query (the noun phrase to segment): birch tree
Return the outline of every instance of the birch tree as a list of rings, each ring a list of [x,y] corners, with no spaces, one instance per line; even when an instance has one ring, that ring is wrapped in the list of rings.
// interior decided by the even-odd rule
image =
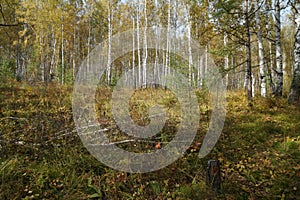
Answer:
[[[64,84],[65,74],[64,58],[64,10],[63,12],[64,8],[62,8],[62,16],[61,31],[61,83]]]
[[[157,67],[158,63],[158,53],[159,45],[158,38],[157,39],[155,43],[155,53],[154,70],[154,74],[153,74],[155,78],[156,81],[158,82],[160,80],[159,71],[158,72],[159,68]],[[155,16],[154,18],[156,23],[159,23],[159,17],[158,0],[155,0],[154,4],[155,8]],[[155,31],[156,37],[159,37],[158,34],[158,25],[155,25]]]
[[[274,79],[275,75],[274,64],[273,59],[274,61],[273,56],[273,49],[272,51],[273,46],[271,41],[269,41],[269,58],[270,62],[268,70],[269,75],[269,79],[272,92],[273,91],[275,91]]]
[[[275,89],[272,93],[276,96],[282,96],[283,82],[283,70],[282,57],[281,38],[281,17],[280,13],[281,11],[280,4],[280,0],[275,0],[275,32],[276,50],[276,82]]]
[[[108,50],[107,67],[107,84],[110,85],[111,83],[111,51],[112,35],[112,20],[111,1],[108,1]]]
[[[141,72],[142,68],[141,67],[141,63],[140,46],[140,0],[138,0],[137,5],[138,3],[137,8],[137,15],[136,19],[137,27],[137,47],[138,63],[138,73],[137,75],[138,85],[142,83],[142,81],[141,76],[142,78]]]
[[[259,65],[260,71],[259,69],[260,75],[260,90],[261,96],[266,97],[267,93],[266,84],[266,60],[264,55],[263,38],[262,40],[261,26],[260,13],[259,2],[260,1],[256,0],[256,21],[258,30],[257,31],[258,45],[259,61]]]
[[[246,52],[245,58],[246,62],[244,61],[241,63],[246,63],[246,69],[240,72],[245,72],[245,76],[244,80],[248,101],[248,105],[251,106],[253,101],[252,90],[252,77],[251,54],[251,27],[254,14],[253,9],[250,5],[251,5],[249,0],[235,1],[223,1],[219,1],[213,2],[213,21],[215,28],[216,32],[223,35],[226,34],[233,45],[239,48],[244,47]],[[219,52],[219,49],[215,50]]]
[[[236,59],[235,55],[232,55],[231,59],[232,65],[232,69],[233,67],[232,72],[232,87],[230,88],[235,89],[237,88],[237,86],[238,81],[235,79],[237,79],[236,74]]]
[[[271,12],[272,8],[272,1],[270,0],[265,0],[264,5],[264,7],[265,11],[260,13],[264,14],[265,19],[266,17],[265,27],[268,32],[267,34],[268,40],[268,46],[269,52],[267,53],[268,59],[267,66],[266,64],[267,70],[267,77],[270,88],[270,91],[272,91],[272,94],[275,90],[275,72],[273,50],[275,40],[269,38],[273,38],[273,28],[275,23],[274,22],[273,13]]]
[[[188,22],[188,52],[189,56],[188,54],[189,59],[188,64],[188,80],[190,84],[191,86],[192,84],[192,80],[193,82],[192,76],[192,72],[193,60],[192,55],[191,40],[191,30],[190,19]]]
[[[144,39],[143,56],[143,85],[146,86],[147,76],[147,62],[148,52],[147,47],[148,49],[147,44],[147,24],[148,26],[147,19],[148,21],[147,12],[147,0],[144,0],[144,16],[145,20],[144,29],[144,37],[143,35]]]
[[[168,0],[168,9],[167,26],[167,31],[166,35],[167,33],[166,41],[167,39],[166,43],[167,47],[166,46],[165,61],[165,68],[164,72],[165,76],[167,76],[169,71],[170,63],[170,37],[169,39],[170,35],[171,21],[171,0]]]
[[[226,88],[228,87],[229,79],[228,73],[229,63],[229,56],[226,50],[226,53],[224,61],[224,68],[226,72],[225,79],[225,84]],[[224,44],[225,48],[227,48],[228,38],[226,33],[225,32],[224,39]]]
[[[245,19],[246,37],[246,72],[247,86],[246,84],[247,90],[248,106],[252,106],[253,99],[252,92],[252,75],[251,56],[251,39],[250,26],[249,7],[249,0],[246,0],[245,3]]]
[[[295,34],[294,39],[295,37],[294,46],[294,57],[293,74],[293,78],[291,86],[291,89],[288,100],[289,103],[294,103],[298,101],[299,101],[300,93],[300,0],[295,0],[294,10],[295,28]]]
[[[135,31],[133,31],[132,34],[132,47],[133,45],[132,54],[132,73],[133,81],[132,79],[133,83],[135,89],[137,84],[136,82],[135,67]],[[132,21],[133,30],[135,30],[135,16],[133,12]],[[134,3],[135,2],[132,2],[132,7]]]

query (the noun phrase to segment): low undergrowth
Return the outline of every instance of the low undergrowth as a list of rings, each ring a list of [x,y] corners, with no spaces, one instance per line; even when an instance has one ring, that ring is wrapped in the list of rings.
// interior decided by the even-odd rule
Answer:
[[[247,101],[242,91],[228,92],[227,97],[227,112],[225,124],[221,137],[211,153],[203,159],[199,159],[198,155],[202,140],[207,130],[209,122],[210,108],[207,91],[197,91],[201,117],[197,135],[193,143],[184,156],[169,166],[157,171],[143,174],[133,174],[116,171],[102,164],[93,157],[89,153],[84,147],[76,133],[72,115],[72,88],[53,84],[48,86],[40,85],[32,86],[11,82],[0,85],[0,137],[1,142],[0,179],[0,199],[296,199],[300,197],[300,136],[299,132],[300,122],[300,111],[299,107],[288,105],[286,99],[256,98],[252,109],[247,108]],[[170,118],[169,125],[154,138],[154,143],[150,143],[141,147],[141,151],[149,150],[154,151],[159,143],[163,144],[170,141],[178,123],[180,109],[172,109],[173,105],[178,106],[173,95],[167,92],[158,99],[153,99],[143,104],[143,99],[152,99],[146,95],[154,94],[144,89],[132,97],[132,105],[131,116],[136,122],[142,125],[149,123],[147,116],[147,110],[154,102],[160,102],[166,109]],[[222,175],[222,191],[217,195],[205,187],[205,172],[208,159],[217,159],[221,161]],[[98,110],[99,122],[113,131],[117,130],[107,125],[112,119],[109,113],[110,107],[107,97],[111,96],[111,91],[104,88],[101,92],[106,98],[97,98],[99,102],[96,106]],[[135,148],[135,144],[125,148]],[[140,117],[146,120],[139,122]],[[121,138],[110,138],[115,141]]]

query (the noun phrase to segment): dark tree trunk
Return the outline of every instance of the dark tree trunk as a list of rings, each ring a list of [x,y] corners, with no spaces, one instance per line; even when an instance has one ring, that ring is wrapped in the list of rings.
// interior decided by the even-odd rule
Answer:
[[[221,179],[220,166],[220,162],[217,160],[209,160],[208,163],[208,165],[206,173],[206,185],[210,188],[217,192],[219,192],[221,188]]]
[[[247,58],[246,67],[246,72],[247,86],[246,84],[247,90],[248,106],[251,107],[252,107],[253,103],[252,88],[252,76],[251,57],[251,37],[250,30],[249,11],[249,2],[250,1],[246,0],[246,9],[245,18],[246,24],[245,22],[246,28],[246,37],[247,35],[246,44],[246,60]]]

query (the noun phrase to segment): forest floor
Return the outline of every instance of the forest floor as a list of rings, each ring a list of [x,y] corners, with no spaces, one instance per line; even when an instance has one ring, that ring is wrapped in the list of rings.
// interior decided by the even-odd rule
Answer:
[[[225,124],[220,138],[217,144],[209,155],[202,159],[198,157],[201,142],[206,133],[209,121],[210,109],[207,91],[197,91],[200,102],[201,119],[197,135],[192,145],[182,157],[172,164],[158,171],[141,174],[133,174],[117,171],[105,166],[97,160],[86,150],[76,132],[72,112],[72,87],[51,84],[47,86],[39,85],[32,86],[9,81],[0,85],[0,138],[1,142],[0,177],[0,199],[170,199],[300,199],[300,110],[299,106],[288,105],[285,98],[276,99],[255,97],[254,105],[252,109],[247,108],[247,101],[243,91],[227,92],[227,111]],[[221,162],[222,188],[220,193],[216,194],[208,189],[205,184],[205,174],[207,163],[210,159],[217,159]],[[163,104],[172,107],[174,100],[173,96],[164,95]],[[147,106],[140,106],[132,114],[133,118],[138,118]],[[166,128],[161,135],[167,137],[170,130]],[[146,99],[151,92],[140,91]],[[105,90],[102,94],[110,96],[110,90]],[[104,112],[99,104],[99,117]],[[148,145],[143,148],[155,148],[155,146]],[[106,120],[112,120],[109,115]]]

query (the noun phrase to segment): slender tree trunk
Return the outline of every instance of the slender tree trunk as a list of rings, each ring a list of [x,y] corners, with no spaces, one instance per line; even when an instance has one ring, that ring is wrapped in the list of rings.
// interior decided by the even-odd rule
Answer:
[[[87,65],[86,74],[88,74],[90,69],[90,58],[89,53],[90,55],[90,51],[91,47],[90,49],[91,44],[90,46],[91,40],[91,22],[89,18],[88,23],[88,36],[87,40],[88,38],[87,45],[87,55],[88,53],[87,60]]]
[[[62,36],[61,43],[61,84],[64,84],[64,78],[65,80],[64,74],[65,76],[64,72],[65,74],[64,70],[65,72],[64,65],[64,16],[62,16],[62,21],[61,30],[62,34],[61,32]]]
[[[298,101],[299,101],[300,93],[300,0],[296,0],[295,3],[295,9],[294,13],[295,17],[295,26],[296,24],[295,31],[294,53],[293,80],[292,79],[291,89],[288,100],[289,103],[294,103]]]
[[[200,52],[198,52],[198,82],[197,80],[198,84],[198,87],[201,88],[202,88],[202,80],[204,67],[203,64],[203,56],[200,55]]]
[[[224,61],[224,68],[226,72],[225,79],[225,84],[226,88],[228,88],[229,78],[228,72],[229,64],[229,56],[226,51],[226,55]],[[224,39],[224,44],[225,48],[227,48],[228,38],[227,34],[225,32]]]
[[[17,44],[16,47],[16,69],[15,74],[17,81],[21,81],[25,78],[26,70],[25,64],[24,55],[26,52],[27,51],[22,51],[22,48],[20,44]],[[24,40],[24,36],[20,36],[22,37],[18,37],[19,43],[23,42]],[[23,31],[25,31],[26,27],[26,25],[23,25]]]
[[[272,47],[272,43],[271,41],[269,42],[270,54],[269,52],[270,56],[270,65],[268,70],[269,76],[269,80],[272,92],[273,94],[275,90],[275,86],[274,83],[275,73],[273,61],[273,54]]]
[[[145,0],[144,3],[144,15],[145,19],[144,32],[144,43],[143,52],[144,56],[143,61],[143,85],[146,86],[147,76],[147,62],[148,52],[147,47],[148,49],[147,44],[147,0]]]
[[[256,79],[254,75],[253,76],[253,72],[251,78],[252,76],[252,98],[256,97],[255,96],[255,85]]]
[[[41,47],[40,52],[40,62],[41,74],[41,78],[43,84],[45,81],[45,68],[43,56],[44,56],[43,47],[43,43],[42,39],[43,35],[44,34],[40,33],[40,39],[39,37],[40,41],[40,49]]]
[[[76,54],[76,23],[74,20],[73,27],[74,25],[73,34],[73,45],[72,60],[72,77],[74,81],[75,79],[75,72],[76,58],[75,60]]]
[[[52,42],[53,49],[52,52],[53,50],[50,63],[50,80],[51,82],[54,77],[54,69],[56,62],[56,47],[57,41],[54,31],[52,26],[52,40],[53,44]]]
[[[132,79],[133,85],[133,86],[135,89],[137,84],[136,81],[135,66],[135,32],[136,34],[135,29],[135,17],[133,16],[132,22],[133,26],[133,30],[134,30],[132,33],[132,38],[133,44],[132,42],[133,47],[132,52],[132,75],[133,81]]]
[[[170,40],[169,36],[170,37],[171,15],[171,0],[168,0],[168,12],[167,29],[167,36],[166,41],[167,39],[166,43],[167,47],[166,48],[166,54],[165,52],[166,56],[165,69],[164,73],[166,77],[167,76],[169,71],[170,63]]]
[[[141,75],[141,62],[140,47],[140,0],[138,2],[137,18],[137,46],[138,62],[138,84],[139,86],[142,82]]]
[[[276,77],[277,77],[274,94],[276,96],[282,96],[283,78],[283,72],[282,57],[281,38],[281,27],[280,10],[281,12],[280,4],[280,0],[275,0],[275,29],[276,51]]]
[[[249,0],[246,0],[246,10],[245,15],[246,24],[245,22],[246,28],[246,34],[247,38],[246,45],[246,60],[247,58],[246,67],[246,72],[247,86],[247,90],[248,106],[251,107],[252,107],[253,102],[252,89],[252,75],[251,56],[251,37],[250,30],[249,11]]]
[[[260,1],[256,0],[256,10],[257,8],[256,15],[256,21],[258,28],[257,34],[258,40],[259,61],[260,71],[260,90],[261,96],[266,97],[267,93],[266,84],[266,60],[264,54],[263,42],[262,38],[261,27],[260,13],[260,9],[258,7],[259,2]]]
[[[209,43],[207,43],[205,47],[205,64],[204,69],[203,80],[205,80],[206,76],[205,78],[207,71],[208,73],[208,63],[209,49]]]
[[[108,1],[108,50],[107,71],[107,84],[110,85],[111,83],[111,46],[112,40],[111,42],[112,34],[112,22],[111,5],[111,1]]]
[[[192,52],[191,41],[192,37],[191,39],[192,29],[192,24],[190,18],[190,16],[188,16],[187,27],[188,31],[187,29],[188,45],[188,80],[191,87],[193,83],[193,76],[192,69],[193,63]],[[187,9],[188,13],[190,11],[190,7],[188,7]]]
[[[173,13],[172,18],[172,27],[176,33],[177,29],[178,31],[178,11],[177,13],[178,7],[180,7],[178,0],[173,0],[172,2],[173,8],[172,15]],[[173,47],[173,48],[174,49],[169,51],[175,53],[177,48],[178,48],[179,44],[176,43],[177,39],[177,35],[175,35],[177,34],[173,35],[174,39],[172,40],[173,42],[174,43],[170,45]],[[176,82],[177,83],[172,82],[174,83],[176,87],[178,87],[178,83]],[[172,57],[176,57],[176,55],[172,55],[171,53]],[[173,77],[175,72],[173,70]],[[171,61],[170,64],[171,66]],[[170,66],[169,69],[171,68]]]
[[[16,69],[15,74],[17,82],[18,81],[22,81],[23,78],[22,73],[23,75],[22,68],[22,63],[21,61],[22,57],[21,59],[22,54],[21,53],[20,46],[18,43],[16,46],[17,55],[16,58]]]
[[[153,74],[156,82],[159,83],[157,82],[161,79],[159,79],[159,73],[158,69],[160,68],[157,67],[158,61],[158,48],[159,50],[158,38],[155,42],[155,57],[154,66],[154,70]],[[159,17],[158,13],[159,15],[158,8],[158,2],[159,1],[155,0],[155,21],[158,25],[159,24],[159,20],[158,15]],[[156,37],[160,37],[158,35],[158,28],[156,24],[155,29],[155,33]]]
[[[189,76],[188,80],[191,86],[192,84],[192,68],[193,62],[191,46],[191,25],[189,21],[188,25],[189,23],[188,28],[188,52],[189,56],[188,69],[188,78]]]
[[[232,55],[232,68],[233,66],[232,75],[232,89],[236,89],[236,84],[237,86],[236,82],[237,84],[236,75],[236,67],[235,69],[236,65],[236,60],[235,55]]]

